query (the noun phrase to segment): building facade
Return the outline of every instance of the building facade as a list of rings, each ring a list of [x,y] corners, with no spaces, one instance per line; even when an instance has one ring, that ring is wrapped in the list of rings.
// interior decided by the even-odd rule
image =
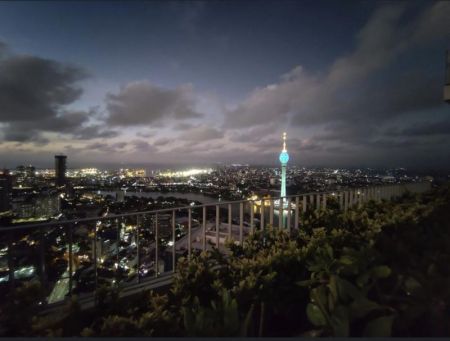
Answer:
[[[12,185],[12,179],[10,175],[8,170],[0,170],[0,213],[5,212],[10,210],[11,193]]]

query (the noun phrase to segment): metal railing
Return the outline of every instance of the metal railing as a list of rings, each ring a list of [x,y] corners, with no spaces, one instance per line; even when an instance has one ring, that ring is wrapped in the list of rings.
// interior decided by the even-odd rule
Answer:
[[[93,298],[98,286],[120,286],[130,291],[154,284],[156,278],[165,278],[176,270],[177,260],[181,257],[191,258],[191,254],[216,247],[223,252],[226,239],[241,244],[249,234],[269,224],[274,227],[296,229],[301,226],[301,213],[309,209],[325,208],[331,203],[343,211],[371,200],[389,199],[405,192],[422,192],[430,189],[430,183],[408,183],[325,192],[291,195],[281,198],[267,198],[213,203],[200,205],[121,214],[102,217],[50,222],[24,226],[0,227],[0,292],[12,291],[23,281],[40,281],[47,292],[46,304],[52,305],[75,293],[80,298]]]

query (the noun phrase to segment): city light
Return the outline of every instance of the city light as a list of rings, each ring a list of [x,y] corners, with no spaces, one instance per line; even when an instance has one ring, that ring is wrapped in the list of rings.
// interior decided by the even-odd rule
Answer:
[[[158,175],[162,177],[189,177],[195,175],[205,174],[209,174],[213,171],[210,167],[210,169],[191,169],[183,171],[179,171],[171,172],[171,171],[159,173]]]

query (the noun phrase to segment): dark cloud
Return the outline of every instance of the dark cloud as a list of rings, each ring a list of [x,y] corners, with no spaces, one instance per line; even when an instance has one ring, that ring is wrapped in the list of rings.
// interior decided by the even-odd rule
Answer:
[[[168,138],[163,138],[165,137],[158,139],[152,143],[156,146],[163,146],[168,144],[174,141],[175,140]]]
[[[86,152],[90,153],[94,152],[95,153],[104,153],[102,154],[109,153],[107,154],[114,153],[119,153],[124,152],[124,149],[128,146],[128,142],[118,142],[114,143],[100,142],[94,142],[88,144],[84,146],[75,147],[71,145],[66,145],[64,148],[67,153],[70,154],[86,153]]]
[[[448,118],[443,120],[431,122],[427,121],[425,122],[416,123],[410,126],[403,128],[395,128],[388,131],[386,135],[401,136],[419,136],[442,135],[450,135],[450,119]]]
[[[15,141],[21,144],[27,142],[32,142],[37,145],[44,145],[50,142],[48,139],[41,136],[40,132],[33,130],[29,130],[15,126],[11,129],[12,128],[8,125],[3,131],[3,141]]]
[[[140,131],[136,133],[136,135],[141,137],[148,138],[155,136],[155,132],[149,131]]]
[[[443,19],[450,16],[450,2],[434,4],[420,16],[406,23],[402,22],[406,4],[402,3],[386,5],[377,10],[357,35],[356,46],[353,52],[336,60],[326,74],[314,74],[299,66],[281,77],[278,83],[255,89],[236,109],[229,112],[225,119],[225,126],[239,129],[259,125],[265,125],[271,122],[290,121],[295,125],[318,125],[335,121],[344,121],[351,125],[358,119],[363,118],[367,124],[378,124],[384,120],[404,114],[411,110],[436,107],[442,103],[442,77],[418,71],[422,66],[419,60],[402,74],[389,68],[401,56],[408,58],[407,50],[417,45],[428,43],[439,38],[443,41],[450,36],[450,21]]]
[[[0,123],[4,124],[3,139],[9,141],[30,142],[44,144],[49,141],[42,136],[42,132],[57,132],[63,134],[68,134],[77,139],[89,139],[99,137],[110,137],[117,136],[116,132],[104,128],[99,125],[89,125],[89,120],[96,113],[91,110],[87,111],[76,111],[65,110],[66,106],[80,98],[83,90],[76,84],[87,77],[87,73],[82,68],[34,56],[9,54],[9,50],[6,57],[0,59]],[[0,47],[0,55],[7,46],[3,43]]]
[[[224,138],[224,132],[213,127],[208,126],[204,125],[199,125],[183,131],[178,137],[179,141],[180,140],[195,142],[200,142]]]
[[[96,151],[100,150],[104,151],[106,150],[110,150],[110,145],[106,143],[102,142],[95,142],[87,145],[85,149],[90,150]]]
[[[47,120],[57,117],[59,112],[63,106],[71,103],[80,97],[82,90],[74,84],[86,76],[85,72],[75,66],[64,65],[54,61],[32,56],[14,56],[0,61],[0,120],[3,122],[32,121]]]
[[[116,131],[107,129],[106,130],[102,127],[104,126],[96,125],[91,125],[93,126],[82,127],[78,127],[72,132],[67,132],[72,134],[75,139],[86,140],[97,138],[111,138],[116,137],[120,134]]]
[[[194,125],[189,123],[183,122],[182,122],[175,124],[173,127],[174,130],[185,130],[190,129],[196,126]]]
[[[448,43],[450,39],[450,26],[449,22],[450,12],[450,6],[448,1],[439,1],[424,11],[416,23],[416,28],[411,41],[415,44],[426,44],[430,42],[430,40],[441,40]]]
[[[203,115],[195,111],[195,97],[191,85],[185,85],[172,89],[166,89],[152,84],[146,81],[131,83],[122,88],[119,93],[115,94],[109,93],[106,98],[107,108],[110,114],[108,121],[109,124],[119,126],[135,126],[149,124],[160,124],[164,121],[170,119],[180,120],[194,118],[199,118]]]
[[[127,143],[123,144],[124,143],[114,143],[110,144],[105,142],[95,142],[90,144],[86,145],[86,147],[80,148],[80,150],[92,152],[111,153],[117,153],[121,152],[123,148],[127,145]]]
[[[6,124],[7,128],[3,130],[4,139],[8,141],[19,141],[24,142],[26,141],[36,143],[36,142],[49,141],[42,136],[42,132],[51,132],[58,133],[62,135],[70,135],[71,138],[81,140],[88,140],[96,138],[109,138],[118,136],[118,132],[105,128],[100,125],[86,125],[86,123],[92,115],[90,112],[66,112],[61,116],[50,118],[45,118],[41,120],[35,121],[30,120],[26,121],[22,121],[10,122]]]
[[[130,144],[134,146],[134,151],[139,152],[156,152],[157,150],[157,148],[152,145],[148,142],[144,140],[132,140]]]
[[[231,131],[229,135],[231,140],[236,142],[247,143],[252,143],[260,141],[267,138],[267,136],[277,130],[277,127],[275,123],[270,123],[263,126],[259,126],[243,129],[236,131]]]
[[[308,145],[290,144],[305,152],[309,149],[330,162],[335,162],[338,157],[331,154],[345,152],[349,155],[354,155],[354,160],[380,160],[381,155],[371,155],[373,150],[394,148],[399,152],[406,149],[435,147],[436,153],[440,153],[443,139],[419,139],[418,135],[444,134],[448,127],[447,121],[406,127],[422,111],[422,121],[430,121],[429,112],[441,110],[444,105],[442,101],[442,74],[428,73],[429,69],[422,59],[417,57],[417,50],[428,46],[437,40],[444,42],[450,41],[450,2],[434,3],[415,18],[406,20],[405,13],[408,9],[407,3],[396,3],[380,6],[356,36],[356,45],[353,51],[347,55],[337,59],[326,73],[313,73],[300,66],[281,76],[279,82],[255,89],[237,108],[228,112],[225,118],[224,127],[235,129],[230,135],[236,140],[252,145],[261,153],[277,151],[276,141],[263,140],[268,126],[290,121],[294,131],[297,126],[313,132]],[[394,131],[387,129],[394,120],[399,125]]]
[[[297,155],[306,151],[315,151],[323,149],[320,144],[313,140],[309,139],[289,138],[288,141],[287,148],[290,155]],[[271,138],[262,141],[249,144],[255,149],[257,153],[261,154],[265,154],[272,155],[275,160],[277,155],[278,155],[282,148],[281,139]]]
[[[399,149],[399,152],[413,153],[419,149],[427,149],[432,148],[436,151],[442,150],[446,150],[450,139],[448,136],[438,136],[433,138],[422,136],[402,136],[394,137],[382,136],[367,142],[367,146],[368,145],[375,148],[388,150],[391,148],[395,148]]]
[[[113,143],[111,146],[112,148],[121,149],[125,148],[128,144],[127,142],[115,142],[117,143]]]

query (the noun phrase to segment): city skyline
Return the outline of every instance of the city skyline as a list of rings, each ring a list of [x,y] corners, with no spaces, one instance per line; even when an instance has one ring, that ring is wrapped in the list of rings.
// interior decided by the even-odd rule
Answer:
[[[247,163],[255,165],[276,165],[281,132],[288,131],[291,165],[342,167],[402,167],[422,169],[450,169],[447,146],[450,142],[450,108],[442,99],[445,69],[445,51],[450,40],[450,3],[425,1],[405,2],[346,2],[340,5],[329,2],[175,2],[165,3],[154,1],[146,3],[135,2],[59,3],[0,3],[0,157],[4,166],[12,168],[22,163],[50,168],[55,154],[63,153],[68,156],[68,167],[132,164],[193,165],[221,163]]]

